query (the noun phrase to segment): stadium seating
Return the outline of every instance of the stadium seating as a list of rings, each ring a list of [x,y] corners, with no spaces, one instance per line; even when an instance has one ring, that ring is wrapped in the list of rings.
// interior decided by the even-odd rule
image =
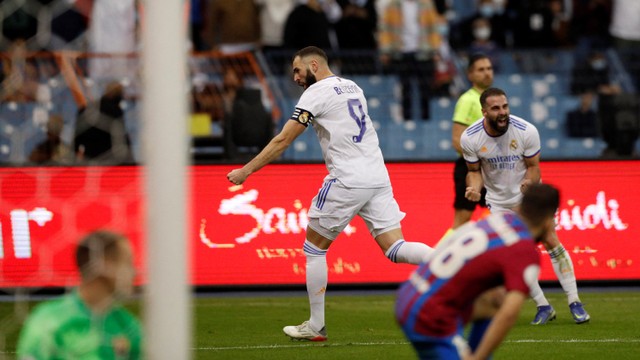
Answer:
[[[26,162],[29,154],[34,147],[46,137],[45,128],[48,117],[46,109],[31,102],[5,102],[0,105],[0,162],[8,164],[21,164]]]
[[[567,137],[565,127],[566,113],[579,105],[579,98],[569,95],[569,80],[566,70],[570,65],[566,62],[571,60],[568,56],[562,55],[559,68],[563,71],[541,74],[520,73],[496,74],[494,85],[504,89],[509,96],[512,114],[519,116],[533,123],[538,129],[541,137],[542,159],[591,159],[599,157],[606,145],[600,138],[575,139]],[[457,156],[451,145],[451,119],[455,104],[455,98],[442,97],[431,100],[431,116],[429,121],[413,121],[403,122],[400,117],[398,81],[395,76],[352,76],[368,97],[369,115],[377,126],[381,147],[386,159],[390,161],[417,160],[444,161],[453,160]],[[287,151],[283,157],[287,160],[300,161],[317,161],[322,159],[315,135],[306,134],[297,140],[293,150]],[[292,107],[297,97],[289,100]]]
[[[512,113],[534,123],[540,132],[543,159],[587,159],[600,157],[606,145],[600,138],[568,138],[566,130],[566,113],[578,107],[579,99],[570,94],[569,87],[571,70],[573,66],[573,55],[567,51],[556,51],[554,55],[553,64],[547,71],[535,73],[522,71],[521,56],[506,52],[501,55],[501,72],[495,74],[494,86],[504,89],[508,94]],[[411,160],[416,161],[450,161],[457,156],[451,145],[451,119],[457,97],[441,97],[431,99],[431,113],[428,121],[403,121],[398,77],[391,75],[375,74],[350,76],[364,91],[368,101],[369,114],[379,134],[380,144],[386,158],[391,161]],[[46,96],[30,103],[3,102],[0,106],[0,163],[18,164],[24,162],[32,148],[45,137],[45,126],[49,115],[59,114],[64,118],[63,141],[72,143],[78,107],[74,95],[59,73],[52,77],[41,79],[41,89]],[[287,120],[303,90],[292,82],[289,74],[269,77],[270,92],[279,95],[271,100],[279,110],[276,133]],[[322,160],[321,151],[315,134],[309,129],[283,155],[282,160],[300,162]],[[125,123],[132,142],[135,158],[139,159],[141,117],[141,107],[137,100],[124,101]],[[220,75],[213,73],[218,67],[216,62],[201,56],[191,59],[191,65],[201,72],[194,74],[193,81],[200,75],[205,76],[205,81],[220,82]],[[79,76],[88,101],[98,98],[105,84]],[[245,81],[259,83],[250,75]],[[635,144],[635,149],[640,153],[640,142]]]

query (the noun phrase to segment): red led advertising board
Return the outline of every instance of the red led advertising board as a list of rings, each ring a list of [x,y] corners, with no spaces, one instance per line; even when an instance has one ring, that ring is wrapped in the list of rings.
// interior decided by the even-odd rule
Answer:
[[[36,167],[36,168],[0,168],[0,287],[73,286],[78,281],[73,262],[74,243],[86,232],[98,228],[106,228],[125,233],[132,241],[140,276],[137,282],[144,283],[144,211],[143,172],[141,167]],[[232,165],[199,165],[190,167],[191,189],[191,218],[188,227],[192,284],[198,286],[291,284],[304,284],[305,259],[301,249],[308,220],[307,210],[326,173],[323,164],[270,165],[253,175],[243,186],[232,186],[225,178]],[[636,217],[640,193],[633,188],[640,183],[640,161],[583,161],[577,162],[542,162],[543,181],[558,186],[563,193],[557,228],[561,240],[571,254],[578,280],[640,279],[640,220]],[[405,239],[434,245],[451,224],[453,213],[452,163],[394,163],[388,165],[396,198],[406,216],[402,223]],[[404,281],[414,266],[393,264],[384,256],[370,236],[363,221],[356,217],[337,239],[328,252],[329,278],[330,283],[392,283]],[[548,256],[543,254],[541,280],[556,280]]]

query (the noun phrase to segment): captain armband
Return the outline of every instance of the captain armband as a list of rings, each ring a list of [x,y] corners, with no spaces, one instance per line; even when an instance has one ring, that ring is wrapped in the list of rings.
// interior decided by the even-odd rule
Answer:
[[[295,110],[293,114],[290,119],[298,122],[306,127],[308,127],[308,125],[313,123],[314,117],[310,112],[299,108],[295,108]]]

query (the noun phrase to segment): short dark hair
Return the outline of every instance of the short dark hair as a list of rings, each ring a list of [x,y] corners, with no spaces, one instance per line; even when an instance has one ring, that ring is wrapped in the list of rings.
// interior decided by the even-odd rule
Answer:
[[[530,185],[525,192],[520,207],[520,214],[534,225],[538,225],[542,223],[547,219],[554,216],[559,206],[560,196],[558,189],[552,185],[539,183],[538,184]]]
[[[121,241],[126,241],[126,237],[120,234],[114,232],[103,230],[97,230],[86,235],[77,246],[75,255],[77,267],[82,277],[92,274],[95,274],[95,270],[102,265],[104,259],[118,259],[120,255],[118,245]]]
[[[482,53],[475,53],[471,55],[468,61],[467,70],[467,71],[471,71],[476,62],[480,61],[478,60],[486,59],[490,61],[490,59],[486,54]]]
[[[318,56],[322,58],[328,63],[328,57],[325,51],[318,47],[314,46],[308,46],[297,51],[294,55],[292,59],[292,61],[297,57],[303,58],[309,56],[314,55]]]
[[[499,96],[501,95],[506,97],[507,96],[505,92],[501,89],[497,88],[488,88],[481,94],[480,99],[480,103],[482,108],[484,108],[486,104],[486,100],[488,97],[495,96]]]

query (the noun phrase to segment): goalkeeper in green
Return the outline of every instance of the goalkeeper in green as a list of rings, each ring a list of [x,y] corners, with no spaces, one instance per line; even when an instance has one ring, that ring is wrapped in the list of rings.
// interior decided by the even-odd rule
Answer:
[[[81,241],[76,250],[76,263],[80,273],[80,284],[74,291],[58,299],[39,304],[26,321],[20,335],[17,352],[19,360],[34,359],[141,359],[141,327],[137,319],[119,304],[120,299],[131,294],[133,289],[134,272],[132,251],[127,238],[121,235],[106,231],[97,231],[89,234]]]

